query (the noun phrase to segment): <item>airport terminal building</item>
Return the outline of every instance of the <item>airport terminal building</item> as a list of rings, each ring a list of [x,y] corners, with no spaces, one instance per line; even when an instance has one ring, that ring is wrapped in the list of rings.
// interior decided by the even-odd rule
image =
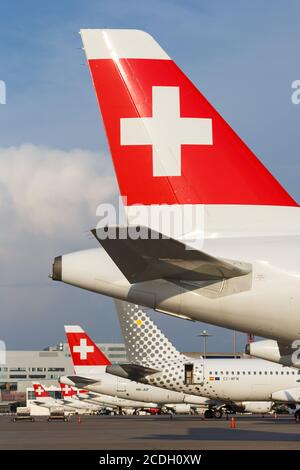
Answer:
[[[48,347],[41,351],[7,351],[5,355],[5,364],[0,364],[0,410],[7,407],[11,403],[19,403],[25,400],[26,389],[32,386],[32,381],[40,381],[47,387],[53,385],[57,385],[58,378],[63,375],[70,375],[74,373],[69,347],[68,343],[60,343],[57,345]],[[126,362],[126,353],[124,344],[120,343],[99,343],[98,345],[112,363],[117,362]]]

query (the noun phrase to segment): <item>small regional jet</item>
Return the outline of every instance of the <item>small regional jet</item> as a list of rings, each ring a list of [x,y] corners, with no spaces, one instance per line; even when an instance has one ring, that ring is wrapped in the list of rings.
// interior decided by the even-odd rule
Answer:
[[[132,380],[124,376],[120,377],[107,373],[106,369],[115,367],[98,347],[80,326],[65,326],[66,334],[70,349],[75,372],[75,376],[60,377],[60,383],[66,384],[101,394],[109,395],[125,400],[131,408],[135,401],[144,402],[144,408],[170,407],[176,411],[176,406],[179,410],[179,405],[188,404],[195,406],[201,406],[211,402],[206,398],[191,395],[181,392],[169,390],[155,386],[138,382],[140,366],[132,366],[132,372],[134,376]],[[154,372],[150,368],[149,373]],[[141,407],[139,402],[137,407]],[[144,374],[144,366],[142,370]]]
[[[68,398],[73,400],[74,406],[78,403],[92,404],[102,408],[121,411],[122,410],[130,408],[131,409],[137,409],[141,410],[146,409],[152,409],[153,403],[140,402],[118,398],[118,397],[90,392],[87,390],[75,390],[75,388],[67,384],[65,384],[60,381],[61,391],[62,389],[62,394],[65,400]]]
[[[100,403],[96,403],[89,400],[88,401],[88,397],[84,397],[80,398],[79,397],[76,390],[72,387],[66,384],[64,384],[60,383],[60,386],[63,399],[65,404],[69,406],[69,405],[75,408],[79,409],[83,409],[90,412],[91,411],[99,412],[101,408],[101,404]]]

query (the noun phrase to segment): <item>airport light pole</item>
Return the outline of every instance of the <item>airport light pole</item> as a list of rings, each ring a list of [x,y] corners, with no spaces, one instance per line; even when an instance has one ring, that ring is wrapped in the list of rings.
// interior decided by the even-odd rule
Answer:
[[[196,335],[201,337],[203,338],[204,348],[203,354],[204,358],[205,359],[206,359],[207,351],[207,338],[213,336],[213,335],[209,333],[205,330],[203,330],[200,334]]]
[[[236,349],[238,348],[236,348],[237,342],[237,333],[235,329],[233,332],[233,344],[234,354],[234,358],[236,358],[237,353]]]

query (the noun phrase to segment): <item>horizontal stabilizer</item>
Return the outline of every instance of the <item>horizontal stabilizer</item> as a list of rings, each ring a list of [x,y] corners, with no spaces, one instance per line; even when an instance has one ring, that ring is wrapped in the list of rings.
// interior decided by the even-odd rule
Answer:
[[[107,366],[106,372],[119,377],[126,378],[131,380],[138,381],[150,375],[152,375],[160,371],[159,369],[155,369],[137,364],[129,363],[123,363],[125,364],[113,365]]]
[[[244,275],[251,271],[251,267],[248,263],[244,263],[216,258],[198,250],[193,249],[181,242],[164,236],[160,233],[145,227],[110,226],[104,228],[91,230],[93,234],[131,284],[163,278],[169,280],[202,281],[216,281]],[[132,234],[139,234],[134,238]]]
[[[73,384],[77,386],[79,388],[83,388],[88,385],[94,384],[98,382],[98,380],[92,379],[89,378],[76,375],[72,376],[68,376],[68,381],[73,382]]]

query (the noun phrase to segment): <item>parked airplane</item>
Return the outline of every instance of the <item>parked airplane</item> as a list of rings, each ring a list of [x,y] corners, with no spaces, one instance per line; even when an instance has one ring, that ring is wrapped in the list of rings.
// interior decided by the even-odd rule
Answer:
[[[136,401],[118,398],[117,396],[112,396],[91,392],[85,389],[79,390],[75,390],[75,388],[66,384],[60,383],[65,398],[68,395],[85,403],[95,404],[109,410],[114,410],[121,414],[129,410],[134,410],[133,414],[139,414],[143,411],[153,413],[158,410],[159,414],[162,411],[168,413],[168,412],[181,413],[191,413],[197,410],[198,405],[193,405],[186,403],[165,404],[163,408],[152,405],[154,404],[140,401]]]
[[[186,393],[203,396],[220,401],[224,400],[225,404],[238,405],[248,411],[260,408],[266,412],[270,410],[273,402],[287,402],[291,403],[300,402],[300,371],[262,360],[245,358],[237,359],[194,359],[179,352],[143,310],[139,306],[120,301],[116,301],[117,310],[124,340],[128,359],[130,363],[140,368],[140,380],[147,383]],[[126,364],[117,366],[106,367],[107,372],[122,376],[126,374],[130,379],[130,370]],[[300,418],[300,409],[295,412]]]
[[[110,361],[98,347],[83,330],[80,326],[65,326],[66,335],[69,344],[75,372],[76,376],[61,377],[59,382],[94,392],[118,397],[127,401],[140,401],[144,402],[144,407],[161,407],[167,405],[189,404],[199,406],[211,402],[205,398],[190,395],[180,392],[168,390],[147,384],[140,383],[136,381],[140,375],[140,368],[144,373],[144,368],[134,365],[129,364],[127,368],[132,376],[132,380],[124,377],[117,377],[106,372],[107,367],[115,368]],[[154,371],[149,368],[149,372]]]
[[[197,89],[152,37],[143,31],[82,29],[81,36],[101,110],[122,197],[125,204],[129,227],[103,227],[107,221],[104,215],[93,233],[104,249],[91,249],[57,257],[53,266],[53,279],[95,292],[149,307],[161,312],[247,332],[288,343],[300,337],[299,319],[300,303],[300,210],[298,205]]]
[[[119,411],[117,412],[121,412],[126,409],[145,410],[155,408],[153,403],[149,403],[141,401],[136,401],[119,398],[116,396],[105,395],[88,391],[84,389],[80,390],[75,390],[75,388],[70,385],[60,382],[61,389],[63,395],[65,399],[68,397],[74,399],[74,405],[78,401],[81,403],[89,403],[100,407]]]
[[[77,393],[73,388],[68,385],[60,383],[61,391],[64,402],[67,406],[71,406],[77,409],[83,409],[87,411],[92,411],[99,412],[101,408],[101,406],[99,402],[97,403],[93,403],[87,399],[87,397],[80,399],[77,394]]]
[[[51,397],[48,391],[39,383],[33,382],[34,393],[35,397],[34,404],[50,409],[56,407],[61,407],[70,412],[80,410],[87,409],[87,406],[83,407],[82,404],[77,405],[73,404],[70,400],[66,399],[58,399]],[[92,405],[88,408],[91,409],[91,408],[95,409],[95,405]]]

